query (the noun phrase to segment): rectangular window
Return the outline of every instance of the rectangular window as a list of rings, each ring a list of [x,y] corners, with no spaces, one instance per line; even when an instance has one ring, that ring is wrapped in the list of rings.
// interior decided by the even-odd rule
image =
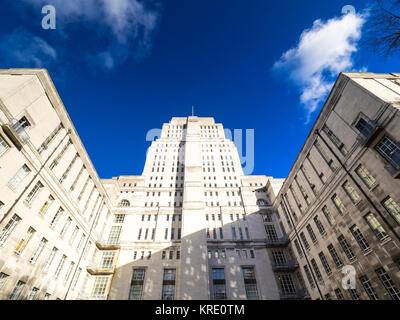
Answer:
[[[380,280],[387,291],[393,300],[400,300],[400,292],[398,288],[397,288],[392,280],[386,271],[383,267],[379,268],[380,269],[375,270]]]
[[[232,239],[235,240],[236,240],[237,236],[236,235],[236,231],[235,227],[232,227]]]
[[[400,223],[400,207],[389,195],[382,203],[382,204],[384,207],[392,217],[396,220],[399,225]]]
[[[61,207],[59,207],[59,208],[53,217],[50,223],[50,226],[54,228],[57,224],[57,223],[59,220],[61,216],[64,211],[65,210]]]
[[[9,300],[18,300],[19,296],[20,296],[23,289],[25,285],[25,282],[21,281],[18,281],[16,285],[12,291],[9,297]]]
[[[364,253],[370,251],[370,247],[367,241],[361,232],[359,228],[355,225],[353,225],[350,229],[351,232],[355,239],[359,245],[361,249]]]
[[[310,248],[310,246],[303,232],[301,232],[300,235],[300,237],[303,243],[306,250],[309,250]]]
[[[51,205],[54,201],[55,200],[53,196],[51,195],[49,195],[48,199],[43,205],[39,211],[40,216],[41,215],[45,215],[45,214],[48,210]]]
[[[47,260],[43,268],[43,272],[47,272],[54,259],[55,256],[58,250],[56,247],[53,247],[53,248],[47,259]]]
[[[279,285],[283,294],[289,295],[293,295],[296,294],[296,290],[293,281],[292,276],[289,274],[280,274],[278,277]]]
[[[303,254],[298,241],[297,240],[296,238],[294,241],[295,246],[300,258],[304,255]]]
[[[269,225],[265,225],[265,229],[267,237],[268,240],[273,241],[277,241],[278,239],[278,237],[274,226],[267,224]]]
[[[121,235],[122,226],[112,226],[108,239],[108,244],[115,244],[119,243],[120,233]]]
[[[311,287],[311,288],[315,287],[315,284],[310,271],[307,265],[304,265],[303,268],[309,283]]]
[[[335,292],[337,299],[338,300],[344,300],[344,297],[340,289],[341,288],[336,288],[334,292]]]
[[[375,148],[379,154],[387,160],[391,165],[397,169],[400,168],[400,147],[399,143],[393,140],[387,136],[384,136],[376,146]]]
[[[26,199],[26,202],[31,203],[37,196],[44,187],[42,183],[39,180],[28,195]]]
[[[344,145],[340,140],[333,132],[331,129],[329,129],[325,124],[322,129],[328,137],[335,145],[343,155],[345,155],[347,154],[347,150]]]
[[[213,290],[214,299],[220,300],[221,299],[226,299],[226,289],[225,278],[224,269],[222,268],[213,268],[212,270]]]
[[[65,235],[67,232],[71,224],[72,220],[70,217],[68,217],[60,233],[61,238],[62,237],[65,236]]]
[[[253,267],[242,267],[242,272],[245,285],[245,287],[247,299],[258,299],[258,293],[256,280],[255,276],[254,269]]]
[[[385,230],[381,224],[379,222],[373,213],[369,213],[364,217],[367,223],[375,234],[379,241],[383,241],[387,236],[387,234]]]
[[[146,270],[144,269],[134,269],[133,272],[129,296],[129,300],[140,300],[142,299],[142,295],[144,282]]]
[[[325,229],[322,223],[319,219],[318,216],[315,216],[313,219],[321,235],[325,235],[326,233]]]
[[[370,299],[371,300],[377,300],[379,299],[370,281],[366,275],[364,275],[359,278],[361,283],[363,287]]]
[[[331,227],[332,226],[335,224],[335,220],[333,216],[327,206],[324,206],[322,209],[323,212],[325,217]]]
[[[0,156],[4,154],[5,153],[8,148],[9,150],[9,145],[7,143],[0,134]]]
[[[108,282],[108,276],[96,276],[95,279],[92,292],[92,298],[104,298],[105,295]]]
[[[309,223],[306,227],[306,228],[311,239],[314,244],[317,240],[317,239],[313,230],[310,224]]]
[[[317,281],[321,281],[323,280],[322,275],[316,262],[315,259],[312,259],[311,262],[311,264],[315,273],[316,277],[319,280]]]
[[[21,220],[21,219],[18,215],[14,214],[12,218],[11,218],[3,229],[0,234],[0,246],[3,245],[16,226]]]
[[[323,266],[325,271],[328,276],[332,273],[330,266],[323,252],[320,252],[319,255],[320,260],[322,265]]]
[[[54,274],[57,279],[59,275],[60,275],[63,268],[66,260],[67,258],[66,254],[65,256],[64,254],[61,258],[59,263]]]
[[[23,180],[30,172],[31,171],[28,166],[24,164],[17,172],[14,176],[9,182],[8,185],[9,185],[11,189],[15,190],[18,186]]]
[[[371,134],[373,130],[373,126],[368,122],[365,119],[361,118],[360,118],[356,124],[355,126],[358,131],[365,137],[367,137]]]
[[[163,281],[162,290],[162,300],[174,300],[175,294],[175,286],[176,270],[174,269],[164,269]]]
[[[25,237],[20,240],[16,248],[15,249],[15,253],[19,255],[20,254],[21,254],[24,249],[31,238],[36,231],[31,227],[30,226]]]
[[[343,264],[340,258],[332,244],[331,243],[328,247],[328,250],[337,268],[339,268],[343,266]]]
[[[320,142],[315,142],[315,144],[314,144],[317,150],[320,154],[321,156],[328,165],[332,170],[335,170],[336,168],[335,164],[334,164],[332,159],[329,157],[327,153],[324,149],[319,143]]]
[[[343,215],[347,213],[347,211],[344,205],[339,197],[336,194],[331,198],[339,214],[343,216]]]
[[[375,179],[365,167],[366,166],[364,166],[360,164],[356,169],[356,172],[357,174],[367,187],[370,188],[374,185],[376,181]]]
[[[344,189],[346,193],[349,197],[353,203],[356,203],[362,199],[360,197],[356,190],[352,187],[348,181],[346,181],[342,186]]]
[[[9,277],[10,276],[2,272],[0,274],[0,289],[2,288],[8,279]]]
[[[70,277],[72,271],[75,264],[75,263],[71,261],[68,269],[64,277],[63,284],[65,285],[68,281]]]
[[[338,238],[339,243],[342,248],[342,249],[346,255],[349,260],[352,261],[356,258],[350,246],[347,241],[342,234]]]
[[[317,164],[315,160],[312,158],[310,154],[308,154],[307,157],[312,167],[320,179],[323,184],[325,184],[327,180],[324,174]]]

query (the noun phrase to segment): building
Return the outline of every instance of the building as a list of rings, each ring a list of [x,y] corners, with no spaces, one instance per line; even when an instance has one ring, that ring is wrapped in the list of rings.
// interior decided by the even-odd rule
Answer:
[[[400,179],[400,74],[342,73],[338,78],[312,129],[274,202],[274,207],[278,212],[285,231],[288,235],[312,299],[400,299]],[[342,287],[343,278],[346,290]]]
[[[0,299],[152,299],[156,300],[261,299],[393,299],[399,298],[400,278],[399,264],[400,202],[400,137],[399,114],[400,74],[344,73],[340,75],[287,178],[244,175],[236,147],[226,136],[223,126],[210,117],[175,117],[163,125],[160,137],[151,142],[142,174],[138,176],[122,176],[106,179],[99,178],[46,70],[42,69],[0,69]],[[345,290],[342,285],[343,278],[350,279],[355,272],[356,288]],[[341,272],[349,270],[351,274],[346,276]]]
[[[298,269],[289,249],[283,247],[288,241],[280,229],[277,216],[272,210],[272,201],[284,180],[265,176],[244,176],[234,143],[225,138],[223,127],[211,118],[188,117],[174,118],[163,126],[161,137],[151,143],[142,175],[100,180],[46,70],[12,69],[0,71],[0,168],[0,215],[0,299],[264,299],[301,298],[304,294],[301,283],[291,274]]]

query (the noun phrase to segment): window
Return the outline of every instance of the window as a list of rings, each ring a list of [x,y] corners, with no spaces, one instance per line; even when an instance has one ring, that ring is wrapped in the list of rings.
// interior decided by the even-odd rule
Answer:
[[[252,267],[242,267],[242,272],[244,280],[246,293],[247,299],[258,299],[258,293],[256,281],[255,277],[254,268]]]
[[[105,294],[109,276],[96,276],[95,279],[92,292],[92,297],[95,298],[100,298],[104,297]]]
[[[130,202],[128,200],[124,199],[120,201],[119,206],[120,207],[128,207],[130,206]]]
[[[43,272],[47,272],[58,250],[56,247],[53,247],[53,248],[50,254],[47,259],[45,264],[43,268]]]
[[[335,220],[333,216],[327,206],[324,206],[322,209],[323,212],[330,226],[334,225],[335,224]]]
[[[334,292],[335,292],[337,299],[338,300],[344,300],[344,297],[340,289],[341,288],[336,288]]]
[[[368,243],[363,235],[359,229],[356,225],[353,225],[350,229],[350,230],[361,249],[364,253],[370,251],[370,247]]]
[[[323,280],[322,275],[316,262],[315,259],[312,259],[311,262],[311,264],[315,273],[316,277],[319,280],[317,281],[321,281]]]
[[[361,283],[363,287],[370,299],[371,300],[378,300],[378,296],[377,296],[375,291],[370,281],[366,275],[364,275],[359,278]]]
[[[25,282],[21,281],[18,281],[16,285],[12,291],[9,297],[9,300],[17,300],[19,297],[25,285]]]
[[[214,299],[226,299],[226,289],[225,278],[224,269],[222,268],[213,268],[212,270],[213,290]]]
[[[9,145],[7,143],[0,134],[0,156],[4,154],[5,153],[8,148],[9,150]]]
[[[331,129],[330,129],[325,125],[324,125],[322,130],[323,130],[330,140],[333,142],[343,155],[347,155],[347,151],[344,145],[340,140],[333,132]]]
[[[340,268],[343,264],[340,258],[332,244],[331,243],[328,247],[328,250],[337,268]]]
[[[134,269],[133,271],[129,296],[129,300],[141,300],[142,296],[145,274],[146,270],[144,269]]]
[[[64,254],[61,258],[59,263],[54,274],[57,279],[60,274],[62,270],[64,265],[67,258],[66,254],[65,256]]]
[[[122,226],[112,226],[108,239],[108,244],[117,244],[119,241],[120,234],[122,229]]]
[[[260,206],[265,206],[266,204],[266,202],[264,200],[260,199],[258,200],[257,201],[257,205]]]
[[[295,246],[300,258],[304,255],[303,254],[298,241],[297,240],[296,238],[294,241]]]
[[[303,232],[301,232],[300,235],[300,237],[304,245],[306,250],[310,249],[310,246]]]
[[[398,288],[395,285],[386,271],[383,267],[379,268],[380,269],[375,270],[380,280],[387,291],[393,300],[400,300],[400,292]]]
[[[24,164],[17,172],[11,180],[9,181],[8,185],[9,185],[11,189],[15,190],[22,181],[30,172],[31,171],[28,166]]]
[[[163,281],[162,290],[162,300],[174,300],[175,290],[175,286],[176,270],[174,269],[164,269]]]
[[[381,224],[379,222],[373,213],[369,213],[364,217],[367,222],[367,223],[380,241],[384,240],[387,236],[387,234],[385,230]]]
[[[8,279],[9,275],[6,274],[2,272],[0,274],[0,289],[2,288]]]
[[[342,234],[338,238],[339,243],[347,257],[350,261],[352,261],[356,258],[352,250],[347,241]]]
[[[400,147],[398,143],[387,136],[384,136],[376,146],[375,148],[379,154],[387,160],[390,164],[396,168],[400,168]]]
[[[125,218],[125,215],[123,214],[115,214],[114,217],[113,222],[116,223],[123,223]]]
[[[0,234],[0,246],[4,244],[8,237],[16,226],[21,220],[21,219],[18,215],[14,214],[12,218],[11,218],[3,229]]]
[[[363,165],[359,165],[356,170],[357,175],[358,175],[368,188],[370,188],[374,185],[376,181],[375,179]]]
[[[315,144],[314,144],[316,148],[320,154],[321,156],[332,170],[335,170],[336,168],[335,163],[334,165],[333,161],[328,155],[324,149],[319,143],[320,142],[315,142]]]
[[[326,233],[325,229],[322,223],[319,219],[318,216],[315,216],[313,219],[321,235],[325,235]]]
[[[273,252],[272,250],[272,255],[275,265],[279,266],[284,265],[287,263],[286,258],[284,252],[280,250],[274,250]]]
[[[24,238],[22,238],[15,249],[15,253],[19,255],[20,254],[21,254],[23,250],[26,246],[29,241],[34,233],[35,233],[35,229],[34,229],[31,227],[30,226],[27,232],[27,233]]]
[[[60,237],[61,235],[62,237],[65,236],[65,235],[67,232],[72,221],[73,220],[69,217],[68,217],[60,233]]]
[[[50,224],[51,227],[55,227],[64,210],[62,207],[59,207],[58,211],[56,212],[51,221]]]
[[[277,241],[278,239],[278,235],[277,237],[276,231],[273,225],[268,225],[270,224],[266,225],[265,224],[265,229],[267,237],[268,240],[273,241]]]
[[[317,239],[313,230],[310,224],[309,223],[306,227],[306,228],[313,243],[314,243],[318,240]]]
[[[323,252],[320,252],[319,255],[320,260],[322,265],[323,266],[325,271],[328,276],[332,273],[329,263],[328,263],[326,258]]]
[[[293,295],[296,294],[296,290],[293,281],[292,276],[289,274],[282,274],[278,276],[278,281],[283,294],[289,295]]]
[[[344,205],[339,197],[336,194],[331,198],[339,214],[343,216],[343,215],[347,213],[347,211]]]
[[[312,288],[315,287],[315,284],[310,271],[307,265],[304,265],[303,268],[309,283]]]
[[[373,130],[373,126],[366,121],[365,119],[361,118],[360,118],[356,124],[355,126],[358,131],[365,137],[368,137],[371,133]]]
[[[75,263],[71,261],[68,269],[64,277],[63,283],[64,285],[67,284],[68,281],[70,277],[72,271],[75,264]]]
[[[347,180],[343,185],[342,185],[346,193],[349,197],[353,203],[358,203],[356,202],[360,201],[360,197],[356,191],[350,184]]]
[[[400,224],[400,207],[389,195],[382,203],[382,204],[384,207],[398,223]]]

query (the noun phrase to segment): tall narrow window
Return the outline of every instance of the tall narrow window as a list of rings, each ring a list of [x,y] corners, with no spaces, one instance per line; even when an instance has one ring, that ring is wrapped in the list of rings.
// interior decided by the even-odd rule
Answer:
[[[356,169],[356,172],[357,174],[367,187],[370,188],[374,185],[376,181],[375,179],[365,167],[366,166],[364,166],[360,164]]]
[[[364,275],[359,278],[361,283],[363,287],[370,299],[371,300],[377,300],[379,299],[369,279],[366,275]]]
[[[335,145],[343,155],[345,155],[347,154],[347,150],[344,145],[340,140],[333,132],[331,129],[329,129],[325,124],[322,129],[328,137]]]
[[[60,275],[63,268],[66,260],[67,258],[67,256],[65,255],[63,255],[60,260],[58,265],[54,274],[54,275],[57,279],[59,275]]]
[[[400,223],[400,207],[389,195],[382,203],[382,204],[384,207],[392,217],[396,220],[399,225]]]
[[[329,225],[333,226],[335,224],[335,220],[333,216],[327,206],[324,206],[322,209],[323,212],[325,216],[327,221],[328,221]]]
[[[16,226],[21,220],[21,219],[18,215],[14,214],[12,218],[11,218],[3,229],[0,233],[0,246],[4,244],[7,239]]]
[[[315,287],[315,283],[313,279],[310,271],[307,265],[304,265],[303,268],[309,283],[312,288]]]
[[[387,234],[385,230],[381,224],[379,222],[373,213],[369,213],[364,217],[367,222],[367,223],[375,234],[376,236],[379,240],[380,241],[384,240],[387,236]]]
[[[315,259],[312,259],[311,262],[311,264],[315,273],[316,277],[319,280],[317,281],[321,281],[323,280],[322,275],[316,262]]]
[[[174,300],[175,294],[175,286],[176,270],[174,269],[164,269],[163,281],[162,290],[162,300]]]
[[[349,260],[352,261],[356,258],[350,246],[347,241],[342,234],[338,238],[339,243],[342,248],[342,249],[346,255]]]
[[[242,267],[242,272],[245,285],[245,288],[247,299],[258,299],[258,293],[257,286],[254,269],[253,267]]]
[[[387,160],[390,164],[396,168],[400,168],[400,146],[398,142],[388,137],[389,136],[384,136],[380,141],[375,148],[381,156]]]
[[[35,263],[42,252],[47,243],[48,242],[46,238],[42,238],[32,257],[29,259],[30,263]]]
[[[119,243],[120,233],[121,235],[122,226],[112,226],[108,239],[108,244],[115,244]]]
[[[318,216],[315,216],[313,219],[321,235],[325,235],[326,233],[325,229],[322,223],[319,219]]]
[[[340,258],[332,244],[331,243],[328,247],[328,250],[337,268],[339,268],[343,266],[343,263]]]
[[[370,247],[367,241],[361,232],[359,228],[355,225],[353,225],[350,229],[351,232],[363,252],[367,252],[370,251]]]
[[[320,252],[319,255],[320,260],[323,267],[325,271],[328,276],[332,273],[332,271],[328,262],[323,252]]]
[[[28,166],[24,164],[17,172],[14,176],[9,182],[8,184],[12,190],[16,189],[18,186],[30,172],[31,171]]]
[[[49,269],[49,268],[51,265],[58,250],[56,247],[53,247],[53,248],[49,255],[43,268],[43,272],[47,272]]]
[[[30,192],[27,197],[26,200],[27,203],[32,203],[32,202],[37,196],[44,187],[42,183],[39,180]]]
[[[333,198],[331,198],[339,214],[343,216],[343,215],[347,213],[347,211],[344,205],[339,197],[336,194],[331,197]]]
[[[222,268],[213,268],[212,270],[213,290],[213,298],[217,300],[226,299],[226,291],[225,276],[224,269]]]
[[[129,300],[141,300],[142,298],[143,287],[144,283],[146,269],[134,269],[133,272],[130,289],[129,296]]]
[[[50,226],[54,228],[57,224],[57,223],[59,220],[61,216],[64,211],[65,210],[61,207],[59,207],[59,208],[53,217],[50,223]]]
[[[96,276],[95,279],[92,292],[92,298],[97,299],[103,299],[105,298],[106,290],[108,282],[108,276]]]
[[[375,270],[380,280],[387,291],[393,300],[400,300],[400,292],[398,288],[397,288],[392,280],[386,271],[386,270],[382,267]]]
[[[353,203],[357,203],[361,199],[358,193],[357,192],[351,185],[347,180],[343,185],[343,187],[345,191]]]
[[[34,233],[35,233],[35,229],[34,229],[31,227],[30,226],[25,237],[20,240],[16,248],[15,249],[15,253],[19,255],[20,254],[21,254],[24,249]]]
[[[12,291],[9,297],[9,300],[17,300],[21,294],[22,291],[25,285],[25,282],[21,281],[18,281],[16,285]]]
[[[0,134],[0,156],[4,154],[7,150],[8,148],[9,150],[9,145],[7,143]]]

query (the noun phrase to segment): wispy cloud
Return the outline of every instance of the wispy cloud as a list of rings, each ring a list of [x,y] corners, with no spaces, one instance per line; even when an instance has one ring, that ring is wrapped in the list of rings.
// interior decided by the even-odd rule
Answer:
[[[57,29],[50,32],[57,32],[62,35],[64,42],[74,41],[77,34],[76,30],[82,27],[86,32],[90,32],[93,36],[86,40],[90,44],[85,49],[81,48],[76,49],[82,50],[81,55],[92,66],[100,67],[105,70],[110,70],[121,64],[129,58],[132,57],[137,60],[142,58],[149,54],[152,46],[152,35],[156,28],[159,16],[158,12],[146,8],[144,3],[134,0],[23,0],[27,3],[37,8],[50,4],[54,6],[56,10],[57,24]],[[73,45],[68,46],[64,44],[63,51],[75,46]]]
[[[283,53],[279,60],[275,62],[273,69],[278,72],[285,71],[285,76],[288,72],[290,79],[300,91],[300,101],[304,107],[306,112],[306,124],[310,121],[311,114],[319,108],[332,87],[335,79],[340,72],[354,70],[354,64],[352,56],[358,50],[357,45],[362,35],[361,31],[362,27],[366,20],[366,16],[362,14],[349,13],[340,17],[335,17],[325,22],[319,19],[314,22],[311,28],[303,31],[300,36],[298,44],[294,47]]]
[[[57,57],[56,50],[45,41],[45,40],[30,33],[19,27],[18,29],[0,39],[0,60],[2,64],[17,67],[42,67],[51,62],[55,61]]]

